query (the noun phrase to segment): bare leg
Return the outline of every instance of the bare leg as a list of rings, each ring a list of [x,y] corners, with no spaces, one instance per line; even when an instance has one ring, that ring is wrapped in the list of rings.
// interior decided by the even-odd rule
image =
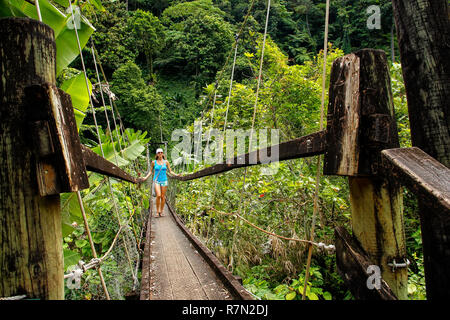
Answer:
[[[156,199],[156,211],[159,216],[160,214],[161,211],[159,210],[161,201],[161,188],[159,184],[155,183],[155,187]]]
[[[168,187],[166,186],[162,186],[161,189],[161,195],[160,208],[160,212],[162,213],[164,208],[165,202],[165,195]]]

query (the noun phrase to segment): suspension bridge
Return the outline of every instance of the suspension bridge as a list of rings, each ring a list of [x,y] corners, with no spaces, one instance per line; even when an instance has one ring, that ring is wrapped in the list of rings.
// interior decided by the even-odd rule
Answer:
[[[206,246],[189,231],[176,213],[176,192],[169,197],[162,217],[154,217],[153,200],[136,235],[121,218],[115,199],[111,199],[113,211],[118,220],[118,230],[109,250],[102,257],[97,255],[80,192],[89,187],[87,170],[104,175],[106,184],[111,191],[110,177],[126,184],[136,184],[141,181],[106,159],[100,140],[101,156],[80,143],[70,97],[55,86],[55,54],[54,37],[50,28],[39,22],[27,19],[10,18],[0,20],[3,41],[0,46],[1,74],[9,76],[0,88],[2,94],[0,139],[2,188],[1,202],[2,230],[0,264],[1,278],[0,295],[6,297],[38,297],[48,299],[62,299],[64,282],[77,283],[86,271],[93,268],[97,270],[106,299],[111,299],[101,268],[119,242],[124,246],[124,256],[134,281],[135,296],[145,300],[200,299],[219,300],[255,298]],[[271,236],[304,243],[308,248],[304,298],[313,249],[335,252],[338,270],[355,297],[361,299],[405,299],[407,292],[407,261],[401,207],[401,186],[409,188],[432,214],[428,226],[447,225],[450,209],[450,170],[419,148],[399,148],[386,55],[380,50],[364,49],[334,60],[330,78],[327,123],[324,128],[325,80],[329,4],[328,0],[324,47],[324,68],[320,130],[312,134],[237,156],[215,165],[172,179],[174,184],[219,174],[238,168],[244,168],[244,185],[247,167],[264,163],[262,155],[278,152],[278,161],[317,156],[317,172],[314,199],[313,222],[309,239],[286,238],[258,227],[247,220],[241,211],[221,214],[232,216]],[[321,173],[348,177],[352,210],[352,236],[341,226],[336,227],[334,244],[325,244],[314,239],[315,216],[318,210],[318,189]],[[94,259],[87,263],[81,263],[69,273],[63,274],[61,239],[60,194],[66,192],[76,193],[82,213],[85,228]],[[423,237],[432,239],[434,246],[428,253],[427,291],[436,297],[448,296],[449,236],[447,227],[424,229]],[[371,265],[381,266],[382,280],[377,288],[367,288],[366,283]],[[254,128],[265,46],[263,42],[252,124]],[[98,70],[96,66],[103,106],[105,102]],[[270,6],[269,0],[264,35],[265,42]],[[100,137],[93,104],[90,100],[98,136]],[[233,47],[235,64],[239,35]],[[127,204],[129,212],[138,212],[132,203]],[[139,284],[137,279],[138,269],[143,273]],[[29,126],[34,135],[30,138],[26,133]],[[141,250],[139,258],[132,257]],[[111,133],[111,122],[106,120]],[[234,81],[231,77],[229,92]],[[80,47],[81,61],[85,67]],[[92,47],[94,63],[96,55]]]

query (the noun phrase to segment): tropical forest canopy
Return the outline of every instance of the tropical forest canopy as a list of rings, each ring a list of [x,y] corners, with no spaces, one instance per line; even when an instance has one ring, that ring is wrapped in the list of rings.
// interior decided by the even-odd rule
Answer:
[[[163,126],[163,137],[167,141],[172,130],[192,123],[208,106],[200,104],[200,96],[205,95],[205,87],[219,81],[229,79],[232,59],[227,59],[243,21],[247,17],[244,29],[241,34],[234,81],[245,82],[252,78],[258,66],[255,49],[264,29],[267,2],[263,0],[245,1],[216,1],[208,0],[186,1],[116,1],[104,0],[102,4],[107,11],[101,14],[86,13],[96,30],[93,35],[93,40],[107,77],[112,83],[114,92],[118,97],[118,105],[127,124],[148,131],[153,139],[161,140],[158,125],[160,113]],[[309,63],[317,63],[317,56],[323,47],[325,2],[308,0],[284,1],[272,0],[268,30],[272,47],[280,53],[277,58],[289,67]],[[331,1],[330,15],[329,42],[333,49],[347,53],[363,48],[376,48],[385,50],[391,59],[391,34],[393,23],[391,1],[350,1]],[[366,11],[369,6],[374,4],[380,6],[381,29],[368,29],[367,22],[369,15]],[[223,68],[225,72],[218,77]],[[252,7],[248,16],[249,6]]]

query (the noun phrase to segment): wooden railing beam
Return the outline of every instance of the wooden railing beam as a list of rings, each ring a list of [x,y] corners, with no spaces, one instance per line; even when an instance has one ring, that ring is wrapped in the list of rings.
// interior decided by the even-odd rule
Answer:
[[[108,176],[114,178],[121,180],[127,181],[133,183],[137,183],[136,178],[132,176],[117,166],[113,163],[100,156],[86,146],[82,145],[81,149],[82,149],[83,156],[87,170]]]
[[[260,155],[263,154],[270,156],[272,151],[278,149],[279,155],[277,161],[281,161],[301,158],[313,156],[325,153],[326,149],[325,134],[324,130],[315,133],[282,143],[278,145],[261,149],[229,159],[224,163],[217,164],[190,174],[172,178],[182,181],[187,181],[226,172],[234,169],[263,164]]]
[[[448,213],[450,218],[450,169],[439,162],[417,147],[410,148],[400,148],[384,150],[382,152],[385,169],[385,175],[392,175],[423,201],[427,201],[427,205]]]

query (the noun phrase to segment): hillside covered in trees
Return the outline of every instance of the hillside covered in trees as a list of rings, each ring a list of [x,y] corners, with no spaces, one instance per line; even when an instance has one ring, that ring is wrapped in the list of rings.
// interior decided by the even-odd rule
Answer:
[[[266,2],[258,0],[250,1],[215,1],[205,0],[191,1],[114,1],[104,0],[105,12],[95,14],[86,10],[86,14],[96,29],[93,39],[106,75],[119,99],[117,103],[127,124],[149,131],[153,139],[161,135],[153,124],[158,123],[160,114],[164,129],[163,136],[166,141],[173,128],[191,124],[208,106],[201,106],[199,97],[205,95],[204,88],[218,80],[229,79],[232,59],[225,64],[234,43],[234,38],[245,18],[246,24],[241,36],[234,80],[240,82],[253,76],[252,63],[244,53],[253,50],[259,35],[264,28]],[[271,39],[278,49],[286,58],[286,64],[290,66],[314,61],[323,45],[325,2],[308,0],[282,1],[272,1],[268,31]],[[339,48],[345,54],[361,48],[372,48],[383,49],[392,60],[391,42],[393,23],[391,1],[348,1],[340,0],[331,2],[329,41],[333,48]],[[368,30],[366,8],[375,4],[381,8],[381,29]],[[217,78],[222,70],[221,78]],[[73,66],[78,67],[76,61]]]

